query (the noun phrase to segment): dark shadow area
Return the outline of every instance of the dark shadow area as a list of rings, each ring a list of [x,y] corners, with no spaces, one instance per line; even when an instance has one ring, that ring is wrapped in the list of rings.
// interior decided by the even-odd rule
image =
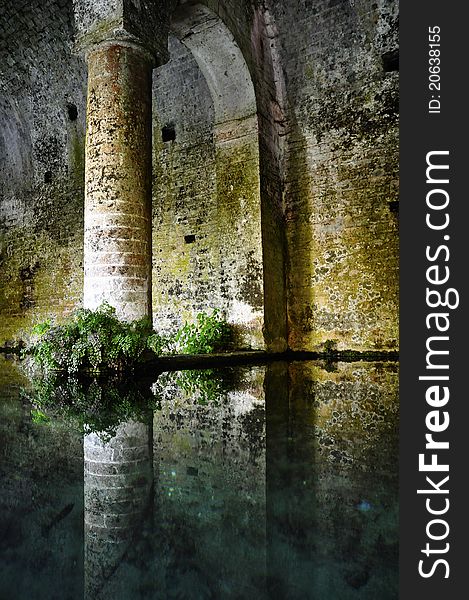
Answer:
[[[383,68],[384,72],[388,72],[399,71],[399,50],[397,49],[388,52],[382,55]]]

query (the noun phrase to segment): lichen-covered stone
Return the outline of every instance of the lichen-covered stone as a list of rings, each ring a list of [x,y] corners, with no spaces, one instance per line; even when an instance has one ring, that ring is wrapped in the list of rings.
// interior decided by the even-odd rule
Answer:
[[[76,39],[76,49],[86,53],[103,45],[119,42],[126,44],[135,45],[146,51],[154,64],[163,64],[168,59],[167,46],[167,36],[169,25],[169,17],[171,9],[176,4],[175,0],[73,0],[74,10],[74,20],[77,34]]]
[[[398,227],[396,211],[398,196],[398,73],[385,71],[383,57],[388,51],[397,49],[397,2],[328,2],[319,0],[313,3],[305,19],[298,4],[273,4],[273,13],[282,22],[295,22],[295,44],[285,37],[285,28],[279,27],[282,62],[285,66],[288,99],[292,99],[289,117],[290,128],[286,164],[285,212],[288,252],[288,286],[289,346],[294,349],[321,349],[326,341],[335,340],[338,348],[389,350],[398,348]],[[295,62],[289,59],[293,45],[301,59]]]
[[[70,41],[73,36],[71,3],[65,2],[31,0],[27,2],[1,2],[0,10],[0,142],[0,346],[26,338],[30,329],[37,321],[56,316],[62,319],[81,302],[83,283],[83,207],[85,106],[86,90],[86,67],[81,59],[70,54]]]
[[[239,105],[239,119],[217,122],[217,118],[224,117],[237,106],[230,96],[228,106],[223,98],[213,99],[199,65],[186,47],[175,39],[170,39],[171,62],[157,70],[154,82],[154,96],[156,108],[154,112],[153,207],[153,305],[155,326],[160,329],[175,329],[186,320],[192,321],[198,312],[219,308],[237,332],[237,346],[263,348],[263,254],[259,176],[259,151],[256,119],[242,101]],[[164,142],[162,135],[164,127],[173,128],[175,139]],[[214,102],[224,106],[217,111]]]
[[[146,58],[138,50],[117,44],[91,53],[88,59],[88,90],[85,187],[84,296],[85,307],[95,309],[105,300],[117,309],[118,317],[131,321],[151,314],[151,238],[150,234],[151,198],[151,68]]]
[[[286,2],[279,0],[247,1],[203,0],[204,10],[182,2],[171,28],[183,40],[170,42],[171,62],[155,71],[153,91],[153,309],[157,327],[170,328],[215,304],[233,316],[234,303],[242,316],[239,343],[278,350],[287,348],[315,350],[333,342],[338,349],[389,350],[398,348],[398,76],[395,57],[398,47],[398,2],[382,0]],[[74,40],[72,0],[20,1],[5,0],[0,7],[0,58],[2,66],[0,106],[1,197],[0,214],[3,242],[0,267],[2,282],[0,344],[23,337],[23,328],[51,313],[62,317],[81,303],[83,162],[86,72],[83,60],[72,54]],[[258,159],[246,111],[236,125],[236,109],[246,91],[246,107],[257,107]],[[228,48],[239,48],[231,71],[220,67]],[[210,73],[208,57],[217,35],[222,47]],[[162,142],[162,129],[174,125],[176,140]],[[244,72],[248,87],[237,84],[237,94],[225,95]],[[219,228],[228,234],[229,245],[223,246]],[[242,220],[248,215],[249,227],[243,229]],[[263,309],[256,303],[261,289]],[[51,284],[36,284],[43,278]]]

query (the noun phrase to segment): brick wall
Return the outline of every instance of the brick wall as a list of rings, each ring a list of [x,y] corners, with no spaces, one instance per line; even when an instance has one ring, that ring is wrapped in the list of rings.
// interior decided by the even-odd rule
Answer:
[[[154,126],[153,305],[157,326],[172,327],[204,308],[219,306],[234,318],[234,298],[245,323],[255,324],[239,343],[260,347],[262,326],[268,348],[283,349],[287,335],[292,349],[321,349],[327,341],[342,349],[396,349],[398,345],[398,143],[397,2],[384,0],[245,1],[237,3],[207,0],[206,4],[227,25],[244,56],[255,91],[259,137],[259,171],[254,147],[247,145],[223,156],[213,137],[216,108],[194,57],[176,40],[171,41],[171,62],[154,75]],[[2,317],[0,343],[23,337],[30,324],[48,315],[64,315],[81,302],[83,229],[83,147],[86,70],[83,61],[72,55],[72,7],[69,1],[3,2],[0,11],[1,104],[0,109],[1,196],[0,215],[0,310]],[[229,194],[235,178],[241,176],[240,188],[259,187],[258,200],[240,204],[241,192],[230,206]],[[162,141],[162,128],[177,120],[175,141]],[[245,216],[257,225],[248,231],[242,226]],[[227,164],[237,168],[222,181]]]
[[[10,340],[22,338],[33,323],[45,317],[68,314],[82,298],[83,214],[83,160],[85,112],[86,70],[83,61],[71,55],[72,11],[70,2],[33,0],[25,2],[2,2],[0,9],[0,138],[1,159],[0,164],[0,345]]]

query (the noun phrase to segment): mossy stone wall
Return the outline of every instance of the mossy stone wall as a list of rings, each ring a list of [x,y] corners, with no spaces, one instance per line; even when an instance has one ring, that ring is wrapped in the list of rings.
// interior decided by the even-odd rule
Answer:
[[[287,2],[211,2],[203,2],[227,25],[244,56],[255,91],[258,129],[258,151],[250,137],[225,147],[216,138],[215,108],[206,82],[193,57],[174,39],[170,48],[172,61],[155,75],[153,123],[153,309],[157,327],[170,328],[215,303],[232,315],[235,302],[244,320],[239,344],[281,350],[288,344],[294,350],[317,350],[332,342],[338,349],[393,350],[398,348],[398,2],[382,0]],[[31,324],[48,316],[63,317],[82,302],[83,236],[83,158],[86,80],[85,62],[72,54],[73,26],[71,0],[7,2],[0,7],[0,55],[2,67],[0,110],[1,133],[0,274],[0,344],[23,338]],[[162,129],[172,124],[174,114],[176,140],[163,142]]]
[[[70,2],[50,0],[33,0],[26,2],[2,2],[0,8],[0,305],[0,346],[24,339],[34,322],[58,315],[62,319],[81,302],[83,283],[83,204],[86,71],[84,61],[71,54],[72,24],[72,6]]]
[[[398,348],[398,73],[398,4],[393,2],[381,1],[332,2],[319,0],[308,5],[307,17],[300,3],[275,3],[274,13],[278,19],[282,63],[285,67],[289,130],[285,167],[285,217],[288,253],[288,304],[289,344],[292,349],[321,349],[326,341],[335,340],[338,349],[373,350],[393,350]],[[397,61],[386,60],[393,53],[397,53]],[[293,48],[300,60],[293,61]],[[294,42],[287,32],[294,30]]]
[[[171,61],[156,71],[153,89],[154,99],[153,127],[154,141],[153,170],[153,307],[155,327],[162,330],[175,329],[185,321],[192,321],[198,312],[218,308],[235,328],[238,347],[263,348],[263,280],[259,170],[259,150],[255,116],[217,125],[213,100],[203,74],[189,49],[172,36],[170,40]]]

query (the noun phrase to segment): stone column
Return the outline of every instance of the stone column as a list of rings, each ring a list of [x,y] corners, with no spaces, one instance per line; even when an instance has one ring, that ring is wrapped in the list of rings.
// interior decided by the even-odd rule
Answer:
[[[84,252],[84,307],[95,308],[105,300],[115,307],[120,318],[131,320],[151,315],[151,166],[152,144],[151,135],[152,69],[167,60],[168,3],[164,0],[110,0],[106,1],[74,0],[74,10],[77,33],[77,50],[85,55],[88,65],[87,125],[85,155],[85,229]]]
[[[105,299],[117,309],[118,317],[129,320],[151,315],[151,94],[152,66],[148,57],[139,49],[118,43],[96,49],[88,55],[88,81],[87,126],[85,153],[85,232],[84,255],[84,306],[94,309]]]

